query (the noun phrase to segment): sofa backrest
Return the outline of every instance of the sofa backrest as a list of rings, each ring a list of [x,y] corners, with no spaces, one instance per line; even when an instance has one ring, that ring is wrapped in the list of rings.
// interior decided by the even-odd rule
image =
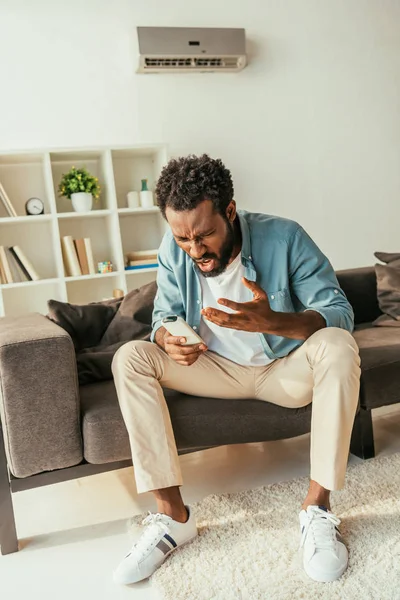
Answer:
[[[337,270],[336,275],[341,286],[354,310],[356,324],[371,322],[381,315],[377,299],[377,287],[376,276],[374,267],[365,267],[338,271]]]

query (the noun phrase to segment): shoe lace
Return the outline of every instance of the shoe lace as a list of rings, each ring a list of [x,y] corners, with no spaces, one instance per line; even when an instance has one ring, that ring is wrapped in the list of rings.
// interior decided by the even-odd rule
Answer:
[[[304,547],[304,545],[309,531],[312,536],[316,550],[330,550],[334,549],[337,540],[336,535],[336,527],[340,525],[341,522],[339,518],[332,514],[315,507],[308,512],[309,518],[308,522],[303,532],[300,547]]]
[[[170,519],[165,515],[158,513],[154,514],[150,513],[142,522],[142,525],[146,527],[139,539],[133,546],[131,552],[135,551],[139,557],[147,554],[158,542],[162,538],[164,534],[169,532],[169,523]]]

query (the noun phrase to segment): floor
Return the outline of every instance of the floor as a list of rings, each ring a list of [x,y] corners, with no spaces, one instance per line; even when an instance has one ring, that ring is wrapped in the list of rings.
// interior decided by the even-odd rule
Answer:
[[[114,566],[128,549],[127,521],[131,516],[155,508],[150,494],[136,496],[131,468],[115,472],[108,473],[15,494],[14,503],[19,536],[22,548],[19,553],[0,557],[0,598],[19,600],[27,596],[31,600],[66,600],[75,599],[118,600],[128,597],[132,600],[161,600],[148,582],[127,588],[115,586],[112,581],[111,573]],[[181,457],[185,484],[183,490],[185,501],[191,503],[213,493],[234,492],[306,475],[309,468],[309,435],[290,440],[235,446],[223,447]],[[400,451],[400,408],[398,405],[374,411],[374,425],[377,454],[381,456]],[[351,456],[351,464],[361,460]]]

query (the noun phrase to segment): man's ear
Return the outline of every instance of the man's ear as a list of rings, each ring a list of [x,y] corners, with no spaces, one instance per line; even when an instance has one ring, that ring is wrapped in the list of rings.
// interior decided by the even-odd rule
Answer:
[[[228,219],[231,223],[233,223],[236,217],[236,204],[235,200],[232,200],[228,206],[226,211],[226,215]]]

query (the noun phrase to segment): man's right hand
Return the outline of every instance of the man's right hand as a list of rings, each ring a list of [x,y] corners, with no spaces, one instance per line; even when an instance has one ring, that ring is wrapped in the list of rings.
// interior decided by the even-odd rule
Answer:
[[[184,366],[190,366],[195,363],[199,356],[207,350],[207,346],[203,343],[187,346],[189,345],[184,345],[186,341],[185,337],[177,336],[173,336],[168,333],[166,329],[162,327],[156,332],[155,339],[156,343],[177,363]]]

